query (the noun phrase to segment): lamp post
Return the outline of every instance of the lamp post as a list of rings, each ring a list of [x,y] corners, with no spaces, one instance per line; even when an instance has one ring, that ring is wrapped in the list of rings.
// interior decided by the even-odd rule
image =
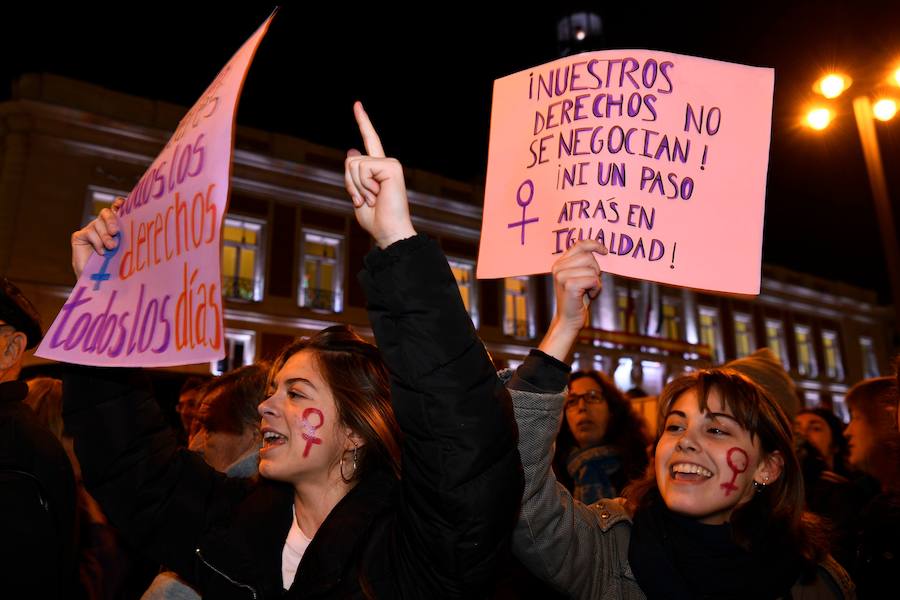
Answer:
[[[892,97],[882,97],[873,105],[870,94],[864,92],[853,98],[853,107],[855,119],[861,143],[881,236],[895,313],[895,337],[900,336],[900,247],[898,243],[896,228],[875,128],[875,119],[886,121],[891,119],[897,112],[897,103]],[[838,98],[851,84],[850,78],[844,75],[833,73],[820,78],[813,86],[814,91],[830,99]],[[827,108],[817,107],[809,112],[806,120],[808,125],[814,129],[821,130],[828,126],[831,119],[831,113]],[[900,85],[900,67],[891,76],[893,86]]]

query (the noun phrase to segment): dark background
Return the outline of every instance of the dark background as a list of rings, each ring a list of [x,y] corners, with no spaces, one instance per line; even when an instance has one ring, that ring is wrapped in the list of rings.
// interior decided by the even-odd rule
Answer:
[[[409,9],[339,3],[284,4],[261,46],[247,79],[237,118],[240,124],[280,132],[339,149],[359,145],[351,111],[353,99],[363,100],[383,138],[387,152],[411,166],[470,182],[484,182],[493,79],[557,58],[556,22],[571,10],[592,10],[603,18],[604,36],[592,48],[652,48],[776,69],[775,102],[766,209],[764,261],[879,291],[880,302],[889,303],[889,286],[875,214],[849,97],[835,105],[843,112],[826,132],[813,132],[799,125],[814,79],[834,65],[854,74],[852,93],[864,88],[863,79],[881,77],[891,65],[900,65],[900,2],[821,2],[690,3],[679,2],[657,7],[650,3],[550,3],[546,9],[524,9],[522,3],[420,3]],[[25,72],[48,72],[84,80],[116,90],[190,106],[234,52],[273,9],[264,3],[170,5],[130,3],[104,8],[4,8],[0,20],[0,101],[9,97],[11,81]],[[900,118],[877,127],[895,218],[900,212]]]

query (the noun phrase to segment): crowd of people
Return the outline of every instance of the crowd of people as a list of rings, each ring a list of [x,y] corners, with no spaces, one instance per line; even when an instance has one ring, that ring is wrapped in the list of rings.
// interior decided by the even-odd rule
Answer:
[[[484,597],[844,599],[877,597],[891,585],[900,552],[900,431],[898,375],[860,381],[848,392],[849,425],[825,408],[803,408],[789,376],[766,349],[728,364],[675,376],[657,397],[657,428],[653,432],[606,373],[570,370],[571,351],[599,289],[604,247],[595,241],[578,242],[561,255],[552,268],[557,310],[542,341],[516,370],[496,370],[461,301],[455,279],[437,243],[412,228],[401,164],[387,156],[361,104],[353,107],[367,153],[348,152],[345,183],[359,223],[375,241],[360,274],[376,344],[370,344],[346,326],[332,327],[287,345],[271,364],[260,362],[215,378],[187,380],[177,405],[181,430],[171,429],[146,371],[68,365],[60,378],[18,379],[23,353],[41,340],[40,320],[32,304],[5,278],[0,289],[0,498],[4,583],[11,597],[107,599]],[[71,238],[76,276],[91,255],[114,248],[118,222],[115,204]]]

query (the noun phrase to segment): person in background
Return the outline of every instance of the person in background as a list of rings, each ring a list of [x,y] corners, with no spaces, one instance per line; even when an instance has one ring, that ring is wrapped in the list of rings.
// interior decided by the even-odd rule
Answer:
[[[196,431],[194,424],[203,394],[203,388],[209,380],[198,376],[191,376],[186,378],[180,390],[179,397],[176,408],[183,431],[183,441],[185,445],[189,445],[189,440]]]
[[[897,377],[878,377],[859,382],[850,389],[845,399],[852,418],[845,431],[849,449],[849,461],[852,466],[875,478],[880,486],[879,493],[867,503],[860,512],[857,523],[856,555],[851,573],[858,587],[860,599],[884,597],[886,590],[895,589],[897,573],[900,568],[900,434],[897,423],[899,395]]]
[[[856,538],[855,523],[859,511],[869,498],[864,486],[856,483],[847,464],[847,441],[843,434],[844,426],[836,415],[827,409],[818,408],[801,410],[794,419],[795,447],[803,469],[807,507],[812,512],[824,518],[831,531],[831,551],[836,560],[849,571],[854,563]]]
[[[65,433],[62,412],[62,380],[46,377],[37,377],[27,381],[29,391],[25,403],[61,443],[72,465],[76,484],[79,577],[83,597],[92,600],[113,600],[122,596],[130,564],[129,554],[120,544],[116,534],[94,498],[84,488],[80,467],[74,450],[72,437]]]
[[[265,398],[265,388],[269,365],[265,363],[255,363],[226,373],[210,381],[204,388],[197,412],[196,420],[199,425],[190,441],[189,449],[201,454],[209,465],[230,477],[252,477],[258,473],[259,451],[262,443],[258,407]]]
[[[40,319],[33,305],[11,281],[0,276],[0,497],[4,506],[0,513],[0,576],[4,596],[54,599],[78,597],[78,566],[75,476],[70,462],[60,441],[24,402],[28,394],[28,385],[18,379],[25,350],[36,346],[42,338]]]
[[[569,378],[568,393],[564,408],[565,416],[557,439],[554,460],[554,469],[560,482],[569,489],[577,500],[589,505],[601,499],[618,497],[629,482],[642,476],[648,464],[647,448],[650,443],[642,419],[632,408],[630,402],[607,376],[597,371],[575,371]]]
[[[266,381],[270,365],[265,362],[258,362],[226,373],[207,382],[195,377],[202,385],[192,388],[198,392],[196,414],[196,421],[199,425],[191,439],[190,450],[200,454],[210,466],[229,477],[248,478],[258,475],[259,453],[262,442],[258,406],[265,399]],[[140,600],[198,600],[202,597],[197,590],[173,571],[165,570],[157,575],[142,596]]]
[[[822,408],[800,410],[794,420],[794,429],[795,435],[801,436],[811,444],[818,452],[824,462],[825,471],[843,479],[849,475],[849,470],[846,465],[847,453],[847,442],[843,434],[845,426],[835,414],[829,410]]]

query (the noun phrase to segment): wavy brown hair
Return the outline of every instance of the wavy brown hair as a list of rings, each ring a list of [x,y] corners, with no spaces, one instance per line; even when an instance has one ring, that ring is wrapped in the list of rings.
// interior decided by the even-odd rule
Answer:
[[[799,462],[794,450],[792,425],[782,407],[768,392],[737,371],[725,367],[694,372],[678,377],[666,386],[659,398],[658,407],[657,432],[653,453],[664,432],[666,417],[680,396],[691,389],[696,391],[701,411],[707,411],[710,391],[716,390],[739,424],[750,433],[751,439],[758,439],[764,457],[779,453],[783,460],[782,474],[748,501],[734,510],[730,520],[735,541],[749,550],[756,545],[779,544],[793,549],[810,567],[820,562],[828,552],[826,533],[819,519],[804,510],[804,482]],[[624,494],[632,511],[644,510],[659,497],[654,463],[652,459],[646,477],[625,489]]]
[[[353,480],[378,467],[389,469],[396,477],[400,478],[400,429],[391,404],[390,380],[387,368],[378,349],[360,337],[348,327],[342,325],[327,328],[310,337],[297,339],[284,348],[274,362],[269,374],[267,389],[271,389],[275,376],[292,356],[302,351],[311,351],[314,355],[322,376],[332,392],[340,422],[350,428],[365,441],[358,451],[358,465],[353,476]]]

